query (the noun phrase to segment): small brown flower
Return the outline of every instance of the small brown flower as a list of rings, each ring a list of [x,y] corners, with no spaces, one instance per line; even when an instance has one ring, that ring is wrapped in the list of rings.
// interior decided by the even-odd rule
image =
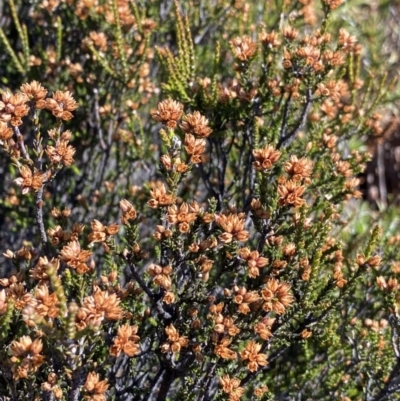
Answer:
[[[114,338],[114,343],[110,349],[110,355],[118,357],[122,353],[123,353],[130,357],[134,356],[140,352],[140,347],[137,343],[140,339],[140,337],[136,335],[138,330],[138,326],[131,326],[127,323],[118,328],[118,332],[117,337]]]
[[[249,248],[241,248],[239,251],[239,255],[245,260],[247,261],[248,269],[248,273],[249,277],[254,278],[258,277],[260,273],[260,269],[266,266],[269,262],[267,258],[260,256],[258,251],[252,251],[251,252]]]
[[[76,317],[76,324],[78,329],[81,330],[87,327],[99,328],[104,320],[115,321],[120,320],[124,314],[122,309],[120,306],[120,300],[115,293],[110,294],[106,291],[102,291],[96,286],[93,291],[93,295],[85,297],[82,303],[82,307],[78,311]]]
[[[257,171],[264,171],[270,169],[279,159],[281,155],[281,152],[270,145],[266,145],[263,149],[256,149],[253,151],[253,155],[256,161],[252,164]]]
[[[175,294],[173,292],[169,291],[167,291],[164,296],[163,298],[163,302],[168,305],[174,303],[175,301]]]
[[[56,146],[52,146],[48,145],[46,148],[46,153],[49,158],[51,163],[56,164],[63,164],[64,166],[68,166],[72,165],[74,161],[73,157],[76,151],[74,147],[68,144],[68,141],[60,140]]]
[[[13,137],[13,130],[10,128],[9,128],[7,123],[0,121],[0,140],[6,141]]]
[[[12,367],[13,375],[14,379],[26,378],[29,374],[34,372],[43,364],[45,360],[44,356],[39,354],[43,350],[43,345],[41,339],[37,339],[33,341],[29,336],[22,336],[19,341],[16,340],[11,343],[10,348]]]
[[[265,288],[262,289],[261,294],[264,301],[263,308],[266,312],[272,311],[278,314],[283,314],[286,308],[291,305],[294,299],[290,291],[290,285],[284,282],[280,282],[273,278],[267,281]]]
[[[91,227],[92,231],[89,235],[88,238],[91,243],[98,242],[104,242],[109,236],[114,235],[118,232],[119,228],[118,224],[114,224],[107,226],[103,225],[102,223],[95,219],[91,224]]]
[[[201,163],[201,156],[204,152],[206,148],[206,142],[203,138],[196,139],[194,135],[190,134],[185,134],[185,149],[187,153],[191,156],[190,159],[191,162],[197,164],[197,163]]]
[[[15,282],[8,287],[6,292],[7,300],[11,299],[14,303],[14,305],[17,310],[21,310],[28,306],[34,306],[35,304],[32,294],[27,292],[25,288],[24,284]]]
[[[345,0],[323,0],[324,3],[328,6],[330,10],[333,10],[337,8],[345,2]]]
[[[26,104],[29,100],[27,96],[22,93],[18,93],[14,95],[10,92],[4,92],[2,95],[2,99],[0,102],[0,121],[6,123],[10,122],[11,125],[15,127],[22,125],[22,117],[26,116],[29,112],[29,106]]]
[[[161,345],[161,351],[164,353],[170,352],[175,353],[179,353],[181,349],[181,348],[185,348],[189,346],[189,341],[187,337],[185,336],[180,336],[173,324],[171,324],[165,328],[165,333],[167,334],[168,338],[168,342],[165,343]]]
[[[72,241],[65,245],[62,249],[60,253],[60,260],[65,262],[69,266],[76,270],[79,274],[83,274],[89,271],[90,269],[86,263],[89,258],[92,254],[92,252],[86,250],[82,250],[78,241]]]
[[[163,183],[157,183],[154,187],[150,192],[150,194],[152,198],[148,203],[148,205],[152,208],[156,208],[171,205],[175,203],[175,196],[172,194],[167,193],[166,189]]]
[[[258,36],[259,41],[261,42],[264,47],[265,48],[269,49],[278,47],[280,45],[280,41],[278,39],[278,35],[277,33],[273,31],[269,33],[267,33],[264,29]]]
[[[180,125],[180,128],[186,133],[196,135],[203,138],[208,137],[212,133],[212,129],[208,125],[208,119],[207,119],[197,111],[193,111],[195,113],[184,116],[183,121]]]
[[[164,124],[169,128],[173,129],[177,127],[177,122],[180,118],[183,112],[183,104],[180,103],[171,99],[167,99],[159,103],[157,107],[157,111],[153,112],[151,115],[153,119]]]
[[[229,401],[239,401],[244,392],[245,391],[243,387],[240,387],[240,380],[236,378],[231,378],[227,375],[226,375],[218,379],[222,387],[224,392],[229,395]]]
[[[291,180],[283,180],[278,186],[277,190],[280,197],[277,203],[281,206],[289,206],[298,207],[302,206],[306,201],[300,197],[305,193],[305,187],[298,184],[298,182]]]
[[[237,37],[233,39],[229,42],[230,46],[235,58],[239,59],[241,61],[247,61],[252,59],[256,55],[258,47],[256,42],[253,42],[249,36],[246,35],[242,37]]]
[[[264,385],[263,385],[259,387],[258,386],[255,390],[254,388],[254,395],[257,397],[263,397],[263,395],[269,391],[268,387]]]
[[[292,155],[289,161],[284,164],[284,168],[285,172],[289,174],[294,181],[299,181],[304,180],[306,184],[310,184],[310,178],[312,173],[313,165],[312,161],[304,157],[299,159],[294,155]]]
[[[298,37],[299,33],[294,27],[287,25],[282,28],[282,34],[287,40],[292,41],[296,39]]]
[[[59,316],[59,310],[57,296],[55,292],[49,294],[49,289],[46,285],[42,285],[36,288],[35,299],[36,303],[35,307],[35,311],[39,316],[52,318],[53,320]]]
[[[218,237],[223,243],[230,243],[233,239],[244,242],[250,237],[248,231],[244,230],[245,222],[244,218],[238,217],[240,216],[236,214],[232,214],[226,215],[220,214],[222,215],[215,215],[215,221],[220,228],[225,232]]]
[[[1,291],[0,289],[0,315],[2,315],[5,313],[6,313],[8,305],[7,299],[6,292],[3,288]]]
[[[172,283],[171,277],[170,276],[172,272],[172,268],[169,265],[164,267],[155,264],[151,264],[148,268],[148,272],[153,278],[153,280],[154,284],[159,286],[167,290],[171,287]]]
[[[271,331],[271,328],[275,320],[276,319],[268,318],[263,318],[262,320],[254,325],[254,332],[258,334],[262,339],[268,341],[273,335]]]
[[[45,100],[46,94],[47,96],[47,91],[40,83],[36,81],[32,81],[31,83],[27,83],[23,84],[20,88],[21,92],[25,94],[30,101],[34,101],[35,107],[38,109],[44,109],[46,104]]]
[[[129,224],[130,220],[135,220],[137,216],[137,213],[135,209],[131,203],[125,199],[124,199],[119,202],[120,208],[122,212],[121,222],[125,225]]]
[[[252,372],[257,371],[259,366],[266,366],[268,363],[266,354],[258,353],[261,349],[261,345],[253,341],[249,341],[246,345],[245,349],[239,353],[243,361],[247,361],[247,368]]]
[[[85,400],[92,401],[106,401],[106,393],[109,385],[107,380],[100,381],[100,377],[98,373],[90,372],[87,377],[84,387],[87,393],[84,397]]]
[[[55,117],[64,120],[69,120],[73,118],[72,112],[78,108],[78,104],[72,96],[72,94],[68,91],[64,92],[60,91],[56,91],[51,98],[46,99],[46,104],[45,108],[51,112]]]
[[[168,207],[167,219],[169,223],[174,225],[177,224],[179,229],[183,234],[189,231],[189,225],[197,219],[197,215],[200,210],[197,203],[194,202],[190,205],[186,203],[182,203],[179,208],[175,205]]]
[[[22,194],[26,194],[30,192],[31,189],[37,191],[41,188],[43,184],[49,178],[47,173],[40,172],[36,170],[32,171],[28,166],[22,165],[20,171],[21,177],[14,180],[14,183],[22,188]]]
[[[224,359],[228,359],[233,360],[237,359],[237,353],[232,350],[229,347],[232,341],[229,337],[224,337],[219,344],[216,345],[214,349],[214,353],[218,356]]]

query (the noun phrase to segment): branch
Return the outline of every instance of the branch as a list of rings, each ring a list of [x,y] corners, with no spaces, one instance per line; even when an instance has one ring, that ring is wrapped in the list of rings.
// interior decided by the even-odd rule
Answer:
[[[284,125],[283,126],[280,138],[277,145],[277,150],[281,147],[288,147],[293,141],[296,137],[298,133],[303,127],[305,125],[308,113],[312,103],[312,93],[311,88],[307,88],[306,100],[299,121],[294,129],[287,134],[286,133],[286,128],[283,132]],[[284,115],[286,112],[286,103],[285,106],[285,110]],[[284,124],[284,120],[283,123]]]
[[[20,150],[23,156],[26,160],[31,160],[29,155],[25,146],[23,137],[18,127],[16,126],[14,127],[13,128],[14,134],[15,134],[17,138],[17,142]]]
[[[43,220],[43,198],[44,184],[43,184],[36,194],[36,199],[35,203],[36,207],[36,221],[40,234],[42,244],[43,248],[47,249],[48,241],[47,237]]]

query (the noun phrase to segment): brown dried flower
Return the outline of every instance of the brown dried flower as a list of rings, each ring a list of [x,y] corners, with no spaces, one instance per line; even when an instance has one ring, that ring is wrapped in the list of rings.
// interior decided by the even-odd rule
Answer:
[[[29,108],[27,104],[26,104],[29,100],[27,96],[22,93],[18,93],[14,95],[10,92],[4,92],[1,97],[3,98],[0,102],[0,121],[7,123],[10,122],[11,125],[16,127],[22,125],[22,117],[26,116],[29,112]]]
[[[230,45],[235,58],[239,59],[241,61],[247,61],[252,59],[256,55],[258,47],[256,42],[253,42],[249,36],[246,35],[242,37],[237,37],[233,39],[229,42]]]
[[[46,153],[49,158],[51,163],[56,164],[62,164],[65,166],[70,166],[74,161],[73,157],[76,151],[76,150],[73,146],[69,145],[68,141],[61,140],[54,146],[47,145],[46,149]]]
[[[206,147],[206,142],[203,138],[196,139],[194,135],[190,134],[185,134],[185,149],[187,153],[191,156],[190,159],[191,162],[197,164],[197,163],[201,163],[201,156],[204,152]]]
[[[177,127],[177,122],[180,118],[183,112],[183,104],[180,103],[171,99],[167,99],[159,103],[157,107],[157,111],[154,111],[151,115],[153,119],[164,124],[169,128],[173,129]]]
[[[34,372],[42,365],[45,360],[44,356],[40,354],[43,348],[42,340],[38,339],[33,340],[28,336],[23,336],[18,341],[16,340],[11,343],[10,348],[12,366],[13,376],[15,379],[26,378],[29,374]]]
[[[130,357],[134,356],[140,352],[140,347],[137,343],[140,339],[140,337],[136,335],[138,330],[138,325],[131,326],[127,323],[118,328],[118,332],[117,337],[114,338],[114,343],[110,349],[110,355],[118,357],[122,353],[123,353]]]
[[[237,353],[232,350],[229,347],[232,341],[233,340],[228,337],[224,337],[220,342],[220,343],[216,345],[214,349],[214,353],[218,356],[224,359],[228,359],[233,360],[237,359]]]
[[[281,182],[278,186],[277,190],[280,197],[277,203],[281,206],[289,206],[298,207],[302,206],[306,201],[300,197],[305,193],[305,187],[298,184],[298,182],[291,180],[281,180]]]
[[[259,366],[266,366],[268,363],[266,354],[258,353],[261,349],[262,345],[257,343],[254,341],[249,341],[246,345],[245,349],[240,352],[241,360],[247,361],[247,368],[252,372],[257,371]]]
[[[26,194],[33,190],[37,191],[41,188],[43,184],[48,178],[48,174],[36,170],[32,171],[28,166],[22,165],[20,171],[21,177],[14,180],[14,183],[22,188],[22,194]]]
[[[324,3],[328,6],[330,10],[333,10],[337,8],[345,2],[345,0],[323,0]]]
[[[313,162],[307,158],[303,157],[299,159],[294,155],[292,155],[289,161],[284,164],[284,168],[285,172],[292,176],[291,178],[295,181],[299,181],[304,180],[306,184],[309,184],[311,180],[310,179],[312,172],[313,166]]]
[[[109,385],[107,380],[100,381],[100,375],[94,372],[90,372],[87,377],[84,387],[87,393],[84,398],[89,401],[106,401],[106,393]]]
[[[284,282],[280,282],[273,278],[267,281],[266,286],[262,289],[261,294],[265,302],[263,304],[263,309],[268,312],[272,311],[278,314],[284,314],[286,307],[291,305],[294,299],[290,291],[290,285]]]
[[[217,237],[224,243],[230,243],[234,238],[238,241],[246,241],[249,237],[248,231],[244,230],[245,222],[244,218],[240,217],[236,214],[232,214],[226,215],[220,214],[222,215],[215,215],[215,221],[220,228],[225,232]]]
[[[227,375],[224,376],[218,379],[222,387],[224,392],[229,395],[229,401],[239,401],[245,391],[243,387],[240,387],[240,380],[236,378],[231,378]]]
[[[150,192],[150,194],[152,197],[148,203],[148,205],[152,208],[156,208],[171,205],[175,203],[175,196],[172,194],[167,194],[166,188],[165,187],[163,183],[157,183],[154,187]]]
[[[130,220],[135,220],[137,216],[137,213],[134,207],[130,202],[125,199],[124,199],[119,202],[120,208],[122,212],[121,222],[125,225],[129,224]]]
[[[25,94],[30,101],[34,101],[35,103],[35,107],[38,109],[44,109],[46,104],[45,98],[47,94],[47,91],[39,82],[35,81],[30,82],[32,83],[27,83],[23,84],[20,88],[20,91]]]
[[[252,164],[257,171],[262,171],[270,169],[279,159],[281,155],[281,152],[270,145],[266,145],[263,149],[256,149],[253,151],[253,155],[256,161]]]
[[[76,324],[78,329],[81,330],[87,327],[99,328],[104,320],[116,321],[122,318],[124,314],[122,309],[120,306],[120,300],[115,293],[110,294],[109,292],[100,290],[100,288],[94,286],[93,295],[85,297],[83,301],[82,306],[78,311],[76,317]]]
[[[69,266],[76,270],[79,274],[83,274],[89,271],[90,269],[86,262],[92,254],[92,252],[86,250],[82,250],[78,241],[72,241],[65,245],[62,249],[60,253],[60,260],[65,262]]]
[[[185,336],[180,336],[173,324],[171,324],[165,328],[165,333],[167,334],[168,338],[168,342],[165,343],[161,345],[161,351],[164,353],[170,352],[175,353],[179,353],[181,349],[186,347],[189,345],[189,341],[187,337]]]
[[[180,125],[180,127],[184,132],[202,137],[203,138],[208,137],[212,133],[212,129],[208,126],[209,122],[206,118],[197,111],[195,110],[193,114],[189,114],[183,117],[183,121]]]
[[[78,108],[78,104],[72,96],[72,94],[68,91],[64,92],[60,91],[56,91],[51,98],[46,99],[46,104],[45,108],[51,112],[55,117],[64,120],[69,120],[73,118],[72,112]]]

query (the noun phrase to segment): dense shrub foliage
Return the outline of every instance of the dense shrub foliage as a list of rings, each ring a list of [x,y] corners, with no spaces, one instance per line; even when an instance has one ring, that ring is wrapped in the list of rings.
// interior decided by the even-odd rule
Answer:
[[[193,400],[358,400],[379,401],[400,399],[399,299],[400,237],[398,211],[395,206],[379,210],[361,201],[360,178],[370,157],[367,144],[395,130],[394,106],[396,93],[394,60],[384,66],[376,54],[386,55],[389,37],[374,21],[389,9],[345,0],[211,1],[190,2],[109,0],[7,0],[0,22],[0,81],[1,206],[0,353],[0,400]],[[368,41],[374,29],[382,33],[375,38],[383,47]]]

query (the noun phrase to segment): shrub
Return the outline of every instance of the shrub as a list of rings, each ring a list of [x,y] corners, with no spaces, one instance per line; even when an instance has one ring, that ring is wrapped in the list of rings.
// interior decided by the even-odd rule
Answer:
[[[0,137],[2,148],[2,224],[4,255],[0,294],[0,393],[3,400],[226,400],[397,400],[399,386],[398,303],[399,243],[397,208],[380,215],[361,202],[360,177],[368,160],[365,141],[390,125],[384,108],[386,85],[384,73],[364,69],[371,55],[336,15],[344,0],[263,2],[219,1],[194,5],[183,3],[111,1],[62,1],[20,2],[8,1],[0,37],[3,48],[1,72],[3,86],[0,104]]]

